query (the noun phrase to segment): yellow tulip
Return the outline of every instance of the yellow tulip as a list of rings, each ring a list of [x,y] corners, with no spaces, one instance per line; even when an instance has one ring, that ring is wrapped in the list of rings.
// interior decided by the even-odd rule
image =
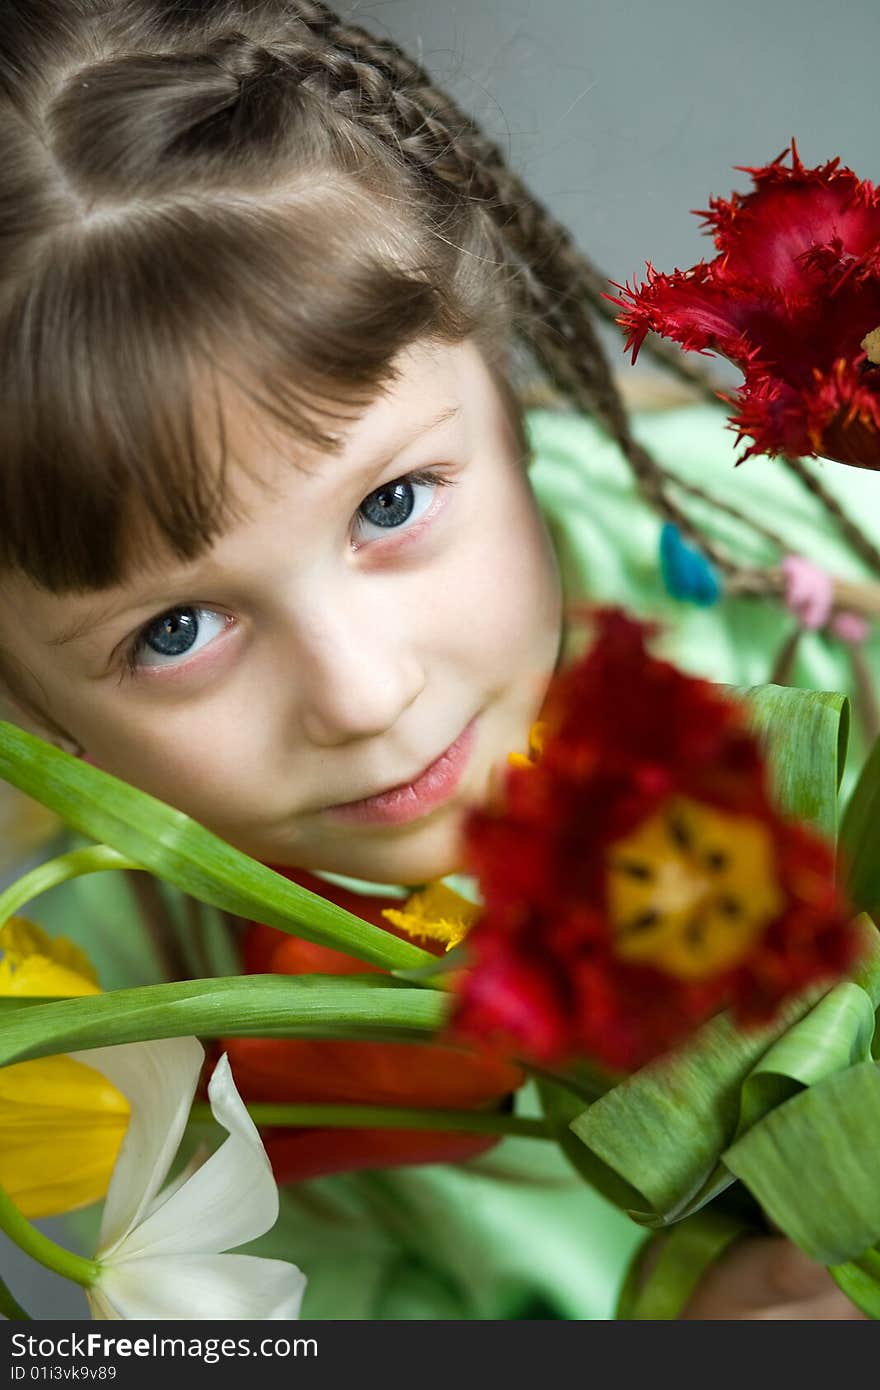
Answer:
[[[96,974],[85,953],[64,937],[52,938],[42,928],[21,918],[12,917],[0,929],[0,951],[4,952],[0,964],[0,996],[42,996],[71,997],[101,993]]]
[[[105,1194],[128,1121],[130,1106],[124,1097],[99,1071],[63,1055],[0,1067],[0,1184],[27,1218],[36,1218],[59,1214],[93,1203]],[[100,993],[95,972],[85,954],[65,938],[50,938],[40,927],[15,917],[0,927],[0,996],[79,996]]]

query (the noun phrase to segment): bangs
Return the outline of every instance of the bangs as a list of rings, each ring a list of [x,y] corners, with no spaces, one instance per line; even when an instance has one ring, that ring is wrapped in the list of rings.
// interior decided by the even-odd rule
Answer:
[[[17,570],[52,593],[101,589],[125,576],[133,515],[180,560],[193,560],[217,538],[228,520],[223,396],[233,386],[298,442],[333,453],[343,427],[363,411],[393,376],[395,358],[418,338],[454,342],[474,333],[493,338],[503,330],[506,296],[499,293],[492,246],[470,216],[470,252],[459,235],[416,237],[393,216],[382,221],[377,200],[338,183],[316,196],[264,204],[249,196],[216,204],[205,197],[102,212],[60,238],[53,235],[7,308],[0,341],[1,568]]]

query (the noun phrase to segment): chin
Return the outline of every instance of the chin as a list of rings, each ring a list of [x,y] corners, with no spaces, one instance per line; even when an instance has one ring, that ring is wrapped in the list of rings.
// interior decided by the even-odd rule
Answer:
[[[445,817],[436,823],[400,829],[392,836],[351,834],[335,846],[324,846],[313,854],[306,851],[273,860],[280,866],[330,872],[378,883],[415,886],[462,871],[461,814]]]

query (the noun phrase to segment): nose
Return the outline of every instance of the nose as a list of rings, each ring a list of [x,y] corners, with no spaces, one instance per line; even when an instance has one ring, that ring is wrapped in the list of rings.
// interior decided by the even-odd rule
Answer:
[[[306,614],[299,613],[296,624],[294,684],[300,704],[300,722],[308,740],[319,747],[332,747],[372,737],[388,731],[425,688],[424,667],[408,635],[411,626],[383,602],[354,602],[350,594],[337,594],[335,603],[325,594],[320,602],[310,603]]]

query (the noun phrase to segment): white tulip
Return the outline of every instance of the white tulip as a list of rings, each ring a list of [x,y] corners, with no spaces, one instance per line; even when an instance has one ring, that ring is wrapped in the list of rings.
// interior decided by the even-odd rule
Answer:
[[[198,1156],[176,1180],[161,1190],[186,1126],[205,1052],[195,1038],[175,1038],[89,1050],[71,1055],[102,1072],[131,1103],[131,1116],[107,1192],[96,1256],[101,1273],[86,1295],[95,1319],[235,1319],[276,1320],[297,1318],[306,1281],[298,1267],[275,1259],[223,1253],[264,1233],[276,1222],[279,1208],[278,1192],[262,1141],[236,1089],[225,1053],[215,1068],[207,1090],[212,1112],[229,1136],[209,1158]]]

